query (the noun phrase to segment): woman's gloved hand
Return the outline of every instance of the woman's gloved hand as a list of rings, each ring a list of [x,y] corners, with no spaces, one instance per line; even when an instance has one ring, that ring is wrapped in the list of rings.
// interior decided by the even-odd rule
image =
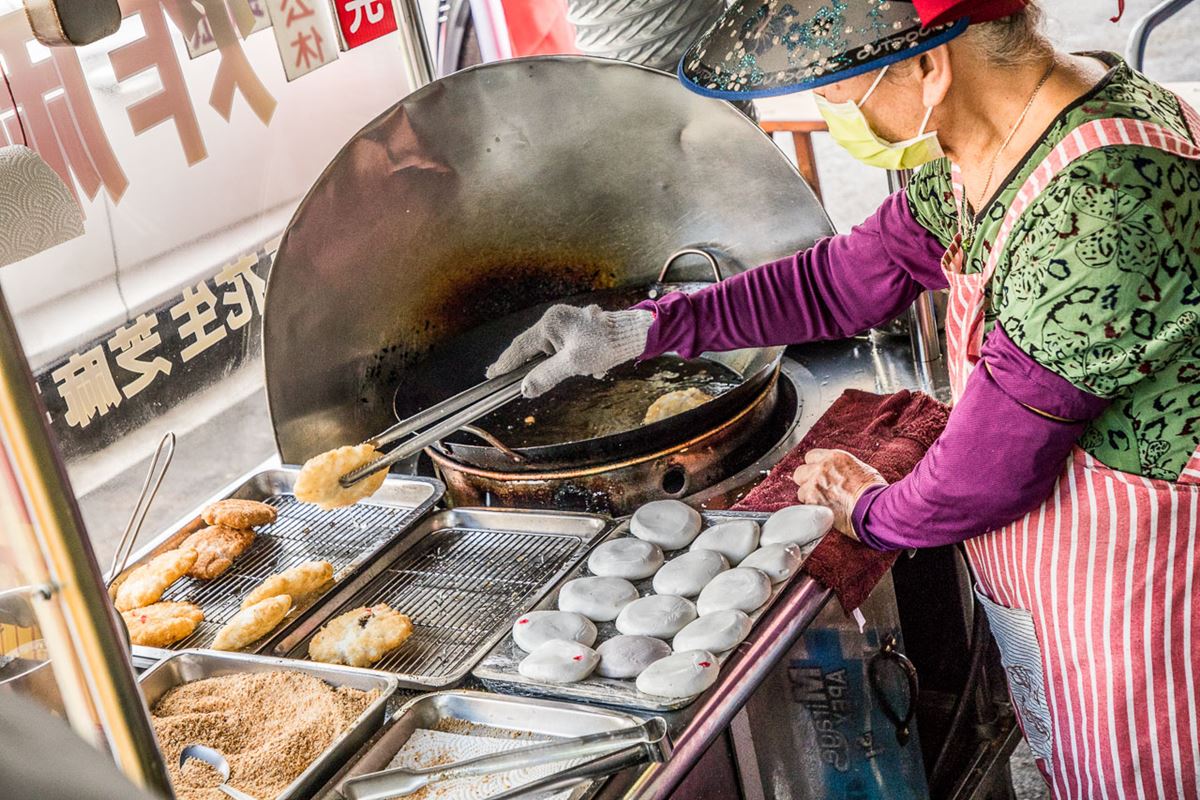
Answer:
[[[538,355],[547,354],[552,357],[534,369],[522,381],[522,394],[528,398],[539,396],[567,378],[580,375],[589,375],[600,378],[615,366],[637,358],[644,352],[654,316],[650,311],[641,310],[607,312],[594,305],[582,308],[565,305],[555,305],[548,309],[538,323],[518,336],[485,373],[489,379],[510,372]]]

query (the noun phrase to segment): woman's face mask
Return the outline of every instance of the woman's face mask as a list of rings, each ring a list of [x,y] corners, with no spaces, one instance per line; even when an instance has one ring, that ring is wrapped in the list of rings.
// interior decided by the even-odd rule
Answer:
[[[852,100],[841,103],[834,103],[814,92],[816,104],[829,129],[832,138],[858,160],[869,165],[891,170],[914,169],[944,155],[935,131],[925,132],[934,108],[929,107],[916,137],[902,142],[890,142],[878,137],[860,108],[876,89],[889,68],[885,66],[868,90],[857,103]]]

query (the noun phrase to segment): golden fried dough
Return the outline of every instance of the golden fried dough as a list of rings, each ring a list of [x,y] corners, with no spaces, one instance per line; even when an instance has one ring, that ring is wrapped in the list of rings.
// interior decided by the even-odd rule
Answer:
[[[158,602],[148,606],[121,612],[133,644],[150,647],[165,647],[181,640],[192,634],[204,617],[202,610],[192,603],[178,602]]]
[[[384,603],[369,607],[360,607],[344,613],[333,619],[312,638],[309,645],[309,656],[316,661],[362,667],[370,666],[381,659],[387,652],[400,646],[413,633],[413,626],[409,617],[394,610]]]
[[[277,574],[270,576],[247,594],[242,601],[242,609],[270,597],[285,594],[297,599],[315,593],[331,581],[334,573],[333,565],[326,561],[312,561],[303,563]]]
[[[193,550],[197,553],[197,558],[188,573],[192,578],[207,579],[216,578],[227,570],[236,558],[249,548],[255,539],[255,532],[249,529],[236,529],[218,525],[214,525],[200,530],[185,539],[181,546]]]
[[[258,501],[242,499],[224,499],[211,504],[204,509],[201,516],[205,523],[211,526],[222,526],[235,529],[244,529],[272,523],[277,519],[277,510],[272,506]]]
[[[348,506],[373,494],[382,486],[387,474],[387,469],[374,473],[348,488],[343,488],[339,482],[339,477],[379,458],[381,454],[367,443],[354,446],[345,446],[314,456],[303,465],[294,485],[294,493],[297,499],[327,509]]]
[[[293,604],[289,595],[279,595],[266,599],[239,611],[218,631],[212,646],[216,650],[234,651],[244,648],[271,632],[287,614]]]
[[[186,573],[193,565],[198,557],[196,552],[186,547],[161,553],[131,572],[118,588],[115,601],[116,609],[123,611],[147,606],[158,601],[169,586]]]
[[[703,391],[693,387],[688,389],[672,391],[658,397],[649,407],[644,416],[644,424],[655,423],[697,407],[711,400],[712,396]]]

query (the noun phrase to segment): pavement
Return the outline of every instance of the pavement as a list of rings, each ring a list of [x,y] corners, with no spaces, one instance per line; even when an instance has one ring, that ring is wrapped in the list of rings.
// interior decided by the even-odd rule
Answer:
[[[155,444],[165,431],[176,430],[178,437],[175,459],[147,518],[142,541],[148,540],[213,496],[219,489],[276,454],[261,376],[262,363],[252,362],[237,374],[148,425],[120,447],[114,446],[99,457],[68,465],[100,564],[106,565],[139,492]],[[1122,52],[1137,19],[1157,4],[1157,0],[1128,0],[1125,16],[1120,25],[1107,22],[1116,10],[1116,1],[1042,0],[1050,18],[1049,34],[1067,50],[1107,49]],[[817,135],[814,142],[828,210],[839,230],[846,230],[869,215],[886,194],[886,182],[881,172],[856,163],[826,137]],[[1200,69],[1194,61],[1195,34],[1200,30],[1200,3],[1195,3],[1152,37],[1146,64],[1146,73],[1161,81],[1200,80]],[[1049,795],[1024,746],[1013,758],[1014,786],[1018,800],[1039,800]]]

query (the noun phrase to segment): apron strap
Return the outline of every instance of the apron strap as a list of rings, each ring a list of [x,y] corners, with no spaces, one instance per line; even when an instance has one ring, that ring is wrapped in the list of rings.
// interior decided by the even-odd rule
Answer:
[[[1200,160],[1200,148],[1193,141],[1159,125],[1138,120],[1119,118],[1093,120],[1076,128],[1066,136],[1030,175],[1019,191],[1005,217],[982,273],[986,283],[993,276],[1012,230],[1023,213],[1049,185],[1055,177],[1076,160],[1098,149],[1110,146],[1130,145],[1151,147],[1190,160]],[[1200,139],[1200,115],[1180,98],[1181,110],[1193,135]]]
[[[1199,444],[1184,468],[1176,481],[1181,484],[1200,484],[1200,446]]]

